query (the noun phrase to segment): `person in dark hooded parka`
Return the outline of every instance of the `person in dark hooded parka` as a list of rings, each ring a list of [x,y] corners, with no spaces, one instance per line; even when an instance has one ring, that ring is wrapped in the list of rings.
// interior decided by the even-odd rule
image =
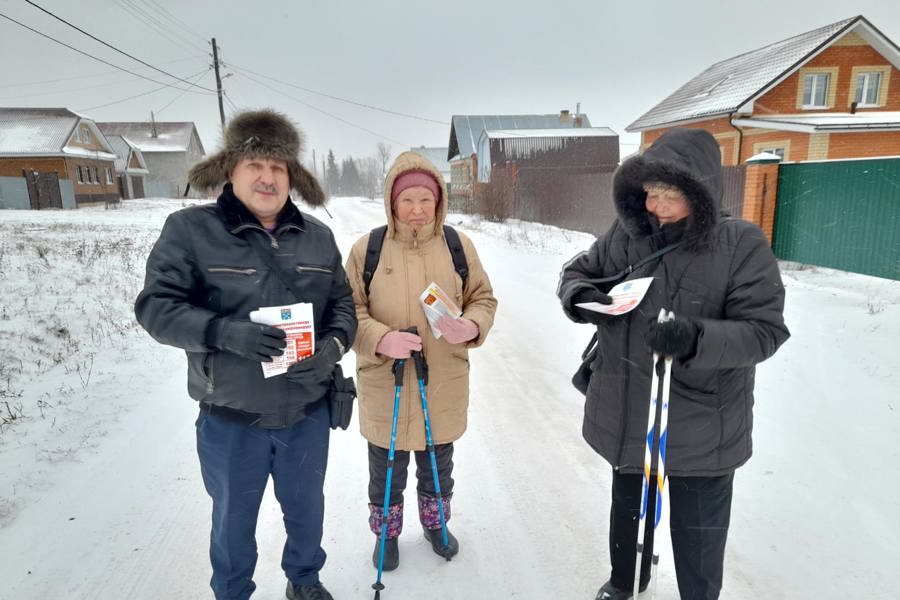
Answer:
[[[617,217],[607,232],[564,266],[557,291],[566,315],[575,322],[596,324],[600,347],[586,393],[583,434],[589,445],[612,465],[612,500],[609,537],[611,576],[596,595],[597,600],[624,600],[632,596],[654,351],[674,357],[669,402],[666,467],[669,478],[669,516],[677,580],[681,599],[714,600],[722,587],[725,546],[730,516],[734,471],[750,458],[755,365],[773,355],[790,334],[783,319],[785,293],[775,257],[763,232],[753,223],[721,216],[722,172],[719,145],[710,133],[697,129],[672,129],[658,138],[643,154],[626,160],[615,173],[613,194]],[[586,281],[614,275],[657,251],[679,242],[678,246],[631,272],[626,278],[650,277],[654,280],[641,304],[629,313],[614,317],[576,305],[586,302],[611,303],[607,293],[617,281],[597,285]],[[639,588],[645,589],[650,579],[655,491],[651,488]],[[674,321],[656,322],[661,307],[674,312]]]

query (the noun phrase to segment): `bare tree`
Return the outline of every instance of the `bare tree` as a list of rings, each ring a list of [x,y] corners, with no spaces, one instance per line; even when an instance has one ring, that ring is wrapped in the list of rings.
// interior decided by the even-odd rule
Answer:
[[[382,176],[379,172],[380,163],[378,157],[368,157],[366,158],[356,159],[356,164],[360,179],[361,185],[361,192],[366,196],[373,199],[380,195]]]
[[[391,145],[380,141],[377,145],[377,152],[376,156],[381,165],[381,175],[384,176],[386,172],[386,168],[389,161],[390,161],[392,148]]]

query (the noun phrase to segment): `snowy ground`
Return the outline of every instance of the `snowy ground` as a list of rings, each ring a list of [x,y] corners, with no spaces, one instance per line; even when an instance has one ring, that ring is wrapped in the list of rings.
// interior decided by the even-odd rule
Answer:
[[[201,484],[194,447],[195,404],[186,397],[183,354],[155,343],[134,324],[130,306],[143,278],[143,260],[167,213],[183,205],[178,201],[130,201],[118,210],[87,209],[61,212],[2,211],[0,219],[0,599],[207,599],[209,502]],[[784,265],[792,339],[758,371],[754,459],[738,472],[722,599],[809,599],[896,598],[900,583],[900,484],[897,479],[900,385],[900,283],[821,269]],[[560,264],[591,241],[586,235],[533,224],[492,224],[453,214],[449,220],[473,237],[501,304],[488,344],[473,353],[471,427],[458,445],[453,528],[461,543],[461,554],[448,564],[427,549],[412,513],[400,542],[401,568],[385,575],[385,600],[437,597],[452,599],[590,599],[607,575],[606,525],[609,502],[609,467],[580,440],[582,400],[567,382],[590,329],[566,321],[553,294]],[[330,556],[321,577],[337,599],[371,598],[373,537],[367,528],[365,444],[354,426],[333,436],[327,482],[326,550]],[[284,536],[276,503],[269,493],[260,516],[256,599],[283,599],[284,579],[278,565]],[[383,221],[382,203],[340,198],[331,203],[333,221],[319,211],[336,232],[345,255],[354,239]],[[677,599],[671,558],[664,547],[658,598]]]

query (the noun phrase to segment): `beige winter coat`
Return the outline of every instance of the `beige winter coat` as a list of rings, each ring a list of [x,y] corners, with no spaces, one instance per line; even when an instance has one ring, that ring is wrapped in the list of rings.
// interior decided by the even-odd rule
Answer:
[[[386,332],[416,326],[423,341],[423,349],[429,368],[429,377],[426,394],[434,444],[442,444],[456,441],[466,429],[469,387],[469,369],[468,350],[483,343],[492,325],[497,304],[490,282],[470,239],[460,232],[461,242],[467,259],[469,274],[464,294],[461,279],[455,271],[442,229],[447,207],[447,193],[442,176],[431,163],[416,153],[406,152],[398,157],[386,178],[384,202],[388,227],[377,268],[372,279],[367,299],[362,278],[369,233],[359,239],[350,252],[346,270],[351,284],[359,325],[354,348],[357,355],[360,431],[371,443],[384,448],[389,447],[395,388],[391,367],[395,360],[375,353],[375,347]],[[425,226],[415,235],[410,227],[394,220],[391,210],[390,191],[397,176],[410,168],[430,171],[441,185],[442,199],[437,208],[433,227]],[[467,343],[452,345],[433,336],[419,301],[419,296],[433,280],[451,296],[463,310],[463,316],[479,325],[479,337]],[[399,450],[424,450],[426,446],[423,412],[413,362],[407,361],[401,397],[395,448]]]

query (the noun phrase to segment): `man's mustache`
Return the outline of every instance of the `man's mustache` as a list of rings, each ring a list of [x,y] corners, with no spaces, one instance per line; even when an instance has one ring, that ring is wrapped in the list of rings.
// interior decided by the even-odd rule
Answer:
[[[255,185],[253,189],[256,192],[273,193],[273,194],[278,192],[278,188],[274,185],[262,184]]]

